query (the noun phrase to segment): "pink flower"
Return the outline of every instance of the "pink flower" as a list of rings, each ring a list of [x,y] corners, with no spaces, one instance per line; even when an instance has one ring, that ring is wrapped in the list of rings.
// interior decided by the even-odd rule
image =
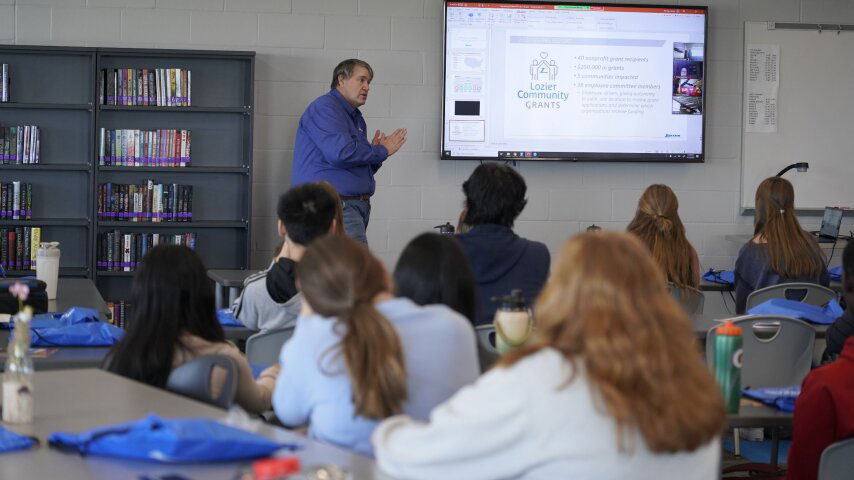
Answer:
[[[14,283],[9,289],[9,293],[16,297],[20,302],[24,302],[27,300],[29,293],[29,288],[26,284],[18,283]]]

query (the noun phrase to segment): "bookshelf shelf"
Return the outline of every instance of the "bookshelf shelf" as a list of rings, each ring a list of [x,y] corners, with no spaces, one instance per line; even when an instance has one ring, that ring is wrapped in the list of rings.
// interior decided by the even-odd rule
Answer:
[[[42,109],[65,110],[85,110],[92,111],[95,105],[89,104],[75,104],[53,103],[21,103],[10,102],[6,103],[0,103],[0,109]]]
[[[170,112],[193,113],[242,113],[247,114],[251,113],[251,107],[246,106],[242,107],[200,107],[192,106],[188,107],[152,106],[138,106],[116,105],[99,105],[99,110],[104,111],[148,112]]]
[[[81,164],[49,164],[42,163],[38,164],[4,164],[0,165],[0,171],[4,170],[17,171],[26,171],[30,170],[37,171],[88,171],[91,169],[91,165]]]
[[[90,272],[88,268],[80,267],[61,267],[59,272],[60,276],[81,277],[88,277]],[[11,277],[36,276],[36,270],[5,270],[6,277]]]
[[[236,167],[142,167],[120,166],[103,166],[99,165],[97,168],[99,172],[115,172],[168,173],[203,173],[226,174],[232,173],[245,174],[249,174],[249,168],[244,166]]]
[[[132,277],[135,272],[133,271],[117,271],[101,270],[97,270],[96,275],[100,277]]]
[[[248,222],[242,221],[203,221],[181,222],[139,222],[117,221],[106,221],[98,220],[98,227],[123,229],[124,228],[159,229],[167,228],[168,229],[177,229],[190,230],[204,228],[248,228]]]
[[[48,226],[71,227],[89,227],[92,223],[87,219],[42,219],[20,220],[16,220],[0,218],[0,225],[5,226],[19,226],[44,227]]]

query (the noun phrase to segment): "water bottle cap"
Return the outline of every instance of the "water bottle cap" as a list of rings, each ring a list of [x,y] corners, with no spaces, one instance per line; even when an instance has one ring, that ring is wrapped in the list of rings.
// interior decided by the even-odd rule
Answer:
[[[510,294],[508,295],[492,297],[490,300],[493,302],[500,302],[500,309],[509,310],[521,310],[526,308],[526,300],[524,297],[521,289],[512,289]]]
[[[736,325],[734,323],[731,319],[727,319],[725,323],[717,327],[715,330],[716,335],[737,336],[742,336],[742,329]]]
[[[286,457],[272,458],[254,462],[252,468],[256,479],[273,479],[282,477],[294,473],[299,473],[301,468],[299,458],[295,456],[290,456]]]

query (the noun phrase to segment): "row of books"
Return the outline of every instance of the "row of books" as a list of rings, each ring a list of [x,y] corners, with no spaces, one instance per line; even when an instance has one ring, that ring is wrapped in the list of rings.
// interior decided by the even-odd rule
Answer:
[[[128,129],[109,129],[101,128],[99,147],[99,165],[106,166],[183,167],[189,166],[191,159],[191,131],[181,129],[160,129],[150,130]]]
[[[193,189],[192,185],[166,184],[155,184],[151,179],[141,184],[128,184],[106,183],[99,185],[97,204],[98,220],[141,222],[187,222],[192,221],[192,203]]]
[[[144,257],[148,250],[159,244],[174,245],[183,245],[195,249],[196,241],[196,234],[189,232],[178,234],[136,233],[124,233],[116,229],[115,231],[102,233],[98,237],[98,253],[96,261],[96,269],[104,271],[134,271],[140,260]]]
[[[114,69],[102,69],[99,73],[99,103],[110,105],[155,106],[191,106],[191,71],[179,68],[144,68],[140,69],[128,68],[118,68]]]
[[[36,270],[36,254],[40,244],[41,234],[41,227],[16,227],[14,228],[4,228],[0,229],[0,265],[6,270]]]
[[[10,94],[9,64],[0,64],[0,102],[9,102]]]
[[[28,220],[32,218],[32,184],[17,181],[0,183],[0,218],[4,219],[19,220]]]
[[[126,321],[130,316],[130,311],[131,303],[126,301],[119,301],[117,302],[107,302],[107,306],[111,313],[111,317],[109,323],[121,328],[126,328]]]
[[[0,161],[4,164],[32,164],[39,163],[40,157],[40,127],[32,125],[16,126],[0,127]]]

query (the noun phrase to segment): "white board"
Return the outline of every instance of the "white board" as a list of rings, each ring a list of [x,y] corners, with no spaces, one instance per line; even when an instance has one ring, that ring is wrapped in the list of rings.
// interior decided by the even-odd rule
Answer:
[[[764,178],[775,175],[787,165],[798,162],[809,162],[809,172],[790,171],[784,175],[795,187],[795,207],[800,210],[821,209],[827,206],[854,207],[854,99],[854,32],[844,30],[839,34],[827,25],[821,34],[817,30],[769,29],[767,22],[746,22],[744,44],[744,84],[742,142],[741,208],[753,208],[756,188]],[[778,65],[779,70],[776,112],[776,128],[750,128],[748,120],[750,99],[748,89],[750,70],[750,46],[777,46],[779,50]]]

